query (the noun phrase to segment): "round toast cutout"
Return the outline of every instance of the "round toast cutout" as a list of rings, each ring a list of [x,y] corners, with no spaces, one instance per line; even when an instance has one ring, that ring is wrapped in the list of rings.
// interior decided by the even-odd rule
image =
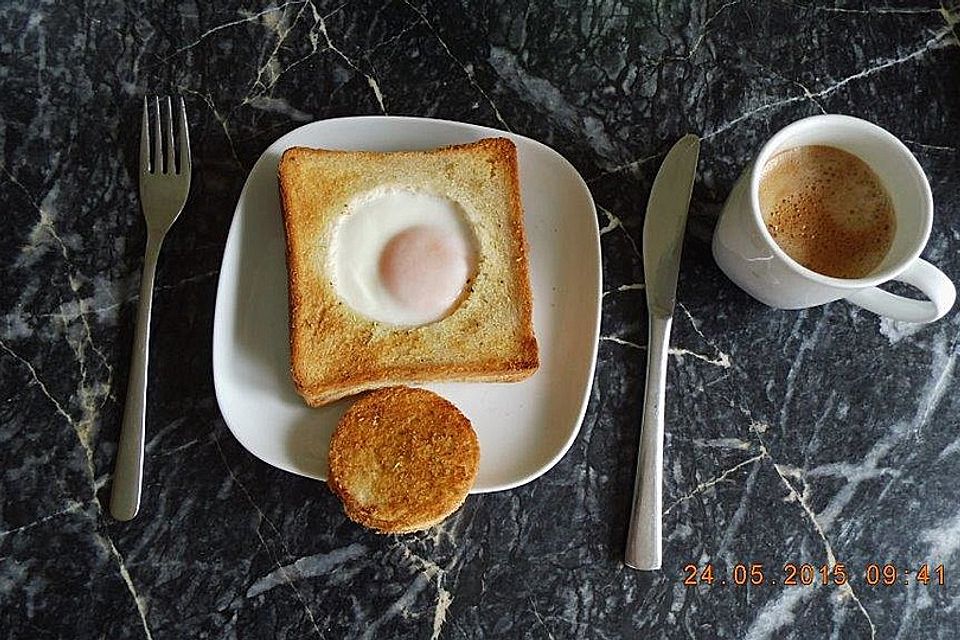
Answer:
[[[470,422],[451,402],[428,390],[405,387],[390,387],[370,392],[355,402],[338,423],[330,443],[328,485],[343,502],[346,514],[354,521],[383,533],[405,533],[426,529],[443,520],[462,505],[475,480],[479,464],[479,443]]]

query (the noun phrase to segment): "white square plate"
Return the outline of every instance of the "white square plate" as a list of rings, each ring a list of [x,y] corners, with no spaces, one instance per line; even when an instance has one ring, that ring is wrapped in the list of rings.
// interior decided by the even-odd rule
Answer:
[[[480,467],[473,494],[517,487],[545,473],[562,457],[574,441],[586,409],[596,361],[600,319],[601,287],[600,243],[594,202],[583,180],[571,164],[549,147],[527,138],[494,129],[456,122],[404,117],[350,117],[310,123],[282,136],[263,153],[250,173],[240,197],[226,243],[218,285],[213,338],[213,370],[217,399],[226,424],[242,445],[258,458],[281,469],[321,480],[326,478],[329,438],[338,419],[350,404],[349,398],[318,410],[306,406],[294,390],[289,367],[287,284],[284,235],[278,194],[277,167],[282,151],[293,146],[382,151],[421,149],[471,142],[484,137],[509,137],[517,146],[534,303],[534,326],[540,349],[541,368],[524,382],[499,384],[451,383],[426,385],[454,403],[470,419],[478,435],[481,449]]]

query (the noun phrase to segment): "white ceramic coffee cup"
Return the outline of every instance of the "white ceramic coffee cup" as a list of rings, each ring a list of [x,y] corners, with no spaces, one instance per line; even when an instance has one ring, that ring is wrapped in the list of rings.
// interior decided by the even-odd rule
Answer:
[[[797,309],[819,305],[842,298],[880,315],[903,321],[919,323],[936,321],[950,310],[956,298],[955,286],[939,269],[919,257],[928,240],[932,224],[933,206],[929,183],[917,160],[900,140],[879,126],[854,117],[839,115],[821,115],[799,120],[779,131],[761,149],[756,159],[739,178],[726,202],[713,238],[713,254],[719,266],[730,279],[756,299],[774,308]],[[896,214],[896,232],[890,249],[880,265],[866,277],[854,279],[830,277],[802,266],[779,247],[766,228],[759,204],[759,186],[763,166],[778,152],[802,145],[828,145],[848,151],[865,161],[878,176],[891,196]],[[928,300],[910,299],[881,290],[877,286],[893,280],[902,281],[919,289]]]

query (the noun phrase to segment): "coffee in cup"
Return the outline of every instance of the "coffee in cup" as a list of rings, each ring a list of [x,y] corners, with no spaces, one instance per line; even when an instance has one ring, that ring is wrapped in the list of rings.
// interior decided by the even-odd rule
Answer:
[[[762,168],[759,186],[759,203],[765,225],[776,243],[793,259],[808,269],[836,278],[864,278],[880,265],[890,248],[896,232],[896,218],[892,200],[884,185],[868,164],[855,155],[835,147],[823,145],[803,145],[777,152]]]

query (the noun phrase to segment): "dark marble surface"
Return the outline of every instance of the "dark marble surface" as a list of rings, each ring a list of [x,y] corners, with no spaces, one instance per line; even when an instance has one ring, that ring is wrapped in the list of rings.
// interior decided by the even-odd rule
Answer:
[[[960,632],[960,386],[960,312],[926,327],[901,327],[841,302],[797,313],[764,309],[728,282],[710,258],[708,239],[723,199],[741,167],[772,132],[803,115],[846,112],[877,122],[905,140],[931,178],[938,213],[925,256],[960,281],[960,46],[960,5],[919,1],[897,4],[721,1],[448,3],[292,1],[276,4],[90,2],[4,2],[0,8],[0,181],[5,231],[0,237],[0,632],[6,638],[592,637],[709,638],[955,638]],[[457,515],[425,535],[380,538],[349,523],[326,486],[273,469],[246,453],[221,422],[211,379],[211,331],[218,269],[232,211],[248,169],[271,140],[304,122],[343,115],[380,113],[434,116],[506,128],[550,144],[571,160],[588,180],[599,208],[605,263],[603,338],[591,401],[579,438],[563,461],[544,477],[518,490],[472,497]],[[681,276],[667,409],[665,565],[661,573],[639,574],[621,565],[641,406],[646,325],[639,246],[645,200],[663,152],[686,130],[702,135],[703,148]],[[140,95],[169,90],[188,96],[196,167],[192,201],[166,241],[157,276],[144,504],[136,521],[117,524],[105,512],[120,420],[145,235],[134,181]],[[946,568],[946,585],[867,586],[863,571],[870,562]],[[844,563],[854,579],[848,586],[782,586],[784,563]],[[730,584],[737,563],[764,563],[768,584],[740,587]],[[715,566],[714,585],[683,586],[682,565]]]

